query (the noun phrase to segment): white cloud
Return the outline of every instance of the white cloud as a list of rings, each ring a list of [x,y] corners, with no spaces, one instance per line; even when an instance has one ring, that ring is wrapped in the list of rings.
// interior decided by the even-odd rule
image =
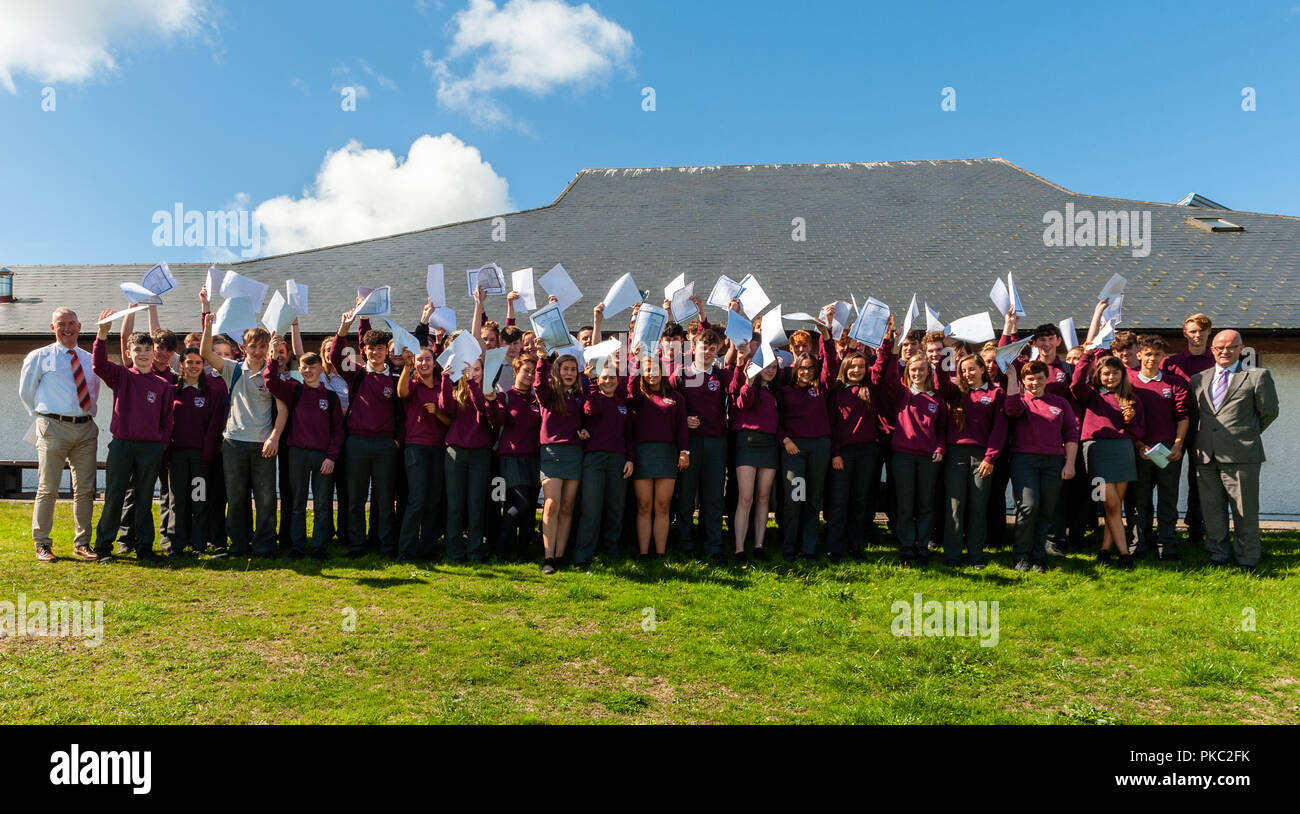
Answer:
[[[345,85],[338,83],[332,86],[333,93],[338,94],[349,88],[353,90],[357,98],[365,99],[370,97],[368,89],[365,85],[356,82]]]
[[[468,113],[479,125],[514,125],[513,117],[490,97],[499,90],[522,90],[541,97],[562,85],[583,85],[602,79],[617,68],[629,69],[634,46],[632,33],[596,12],[588,3],[573,7],[559,0],[511,0],[499,9],[493,0],[470,0],[469,5],[451,18],[454,29],[452,45],[446,59],[434,59],[432,51],[423,51],[424,62],[438,82],[438,102]],[[459,76],[449,63],[473,55],[475,61],[467,76]]]
[[[200,34],[206,11],[202,0],[11,0],[0,0],[0,86],[16,93],[15,74],[27,74],[41,82],[84,82],[118,69],[113,49],[124,40],[145,41],[149,38]]]
[[[311,187],[298,199],[283,195],[260,203],[254,215],[264,231],[263,254],[280,254],[405,232],[512,211],[507,182],[482,157],[479,151],[448,132],[438,136],[422,135],[412,144],[404,161],[388,150],[365,148],[355,141],[327,154]]]

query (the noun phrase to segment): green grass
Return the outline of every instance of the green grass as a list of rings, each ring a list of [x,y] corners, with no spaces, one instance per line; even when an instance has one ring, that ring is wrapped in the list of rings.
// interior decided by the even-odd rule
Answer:
[[[210,560],[142,565],[129,558],[102,567],[67,559],[39,565],[31,553],[29,504],[0,502],[0,600],[104,600],[104,641],[98,648],[59,638],[0,637],[0,720],[12,723],[236,723],[587,722],[1054,723],[1068,724],[1286,722],[1300,721],[1300,534],[1267,534],[1265,563],[1257,575],[1203,568],[1204,554],[1190,551],[1188,568],[1143,564],[1131,573],[1097,569],[1081,554],[1045,575],[1015,573],[1002,552],[983,573],[899,569],[889,549],[873,549],[866,563],[731,568],[675,560],[653,566],[626,562],[543,578],[536,565],[406,567],[378,559],[289,562]],[[892,636],[893,600],[910,601],[917,591],[927,600],[998,600],[999,644],[982,648],[978,639]],[[70,505],[59,503],[57,553],[69,555]],[[1242,630],[1247,607],[1253,609],[1255,631]],[[354,611],[355,631],[343,629]]]

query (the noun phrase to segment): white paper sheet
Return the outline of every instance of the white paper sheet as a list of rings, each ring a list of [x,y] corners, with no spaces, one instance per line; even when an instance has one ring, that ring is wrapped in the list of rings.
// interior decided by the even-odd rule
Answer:
[[[745,278],[740,281],[741,291],[738,298],[742,308],[748,318],[753,319],[765,308],[771,303],[770,299],[757,280],[752,274],[748,274]]]
[[[530,312],[537,309],[537,303],[533,280],[533,268],[529,267],[512,272],[512,290],[518,292],[520,296],[517,302],[521,304],[524,310]]]
[[[1102,325],[1092,343],[1092,348],[1109,349],[1115,337],[1115,323],[1107,321]]]
[[[1005,346],[999,347],[996,352],[996,362],[1000,369],[1005,373],[1010,367],[1015,359],[1019,357],[1021,350],[1032,342],[1032,337],[1028,337]]]
[[[872,297],[868,297],[850,331],[849,337],[873,349],[877,349],[883,344],[883,340],[887,330],[890,313],[888,306],[884,303]]]
[[[673,320],[679,323],[683,323],[701,312],[691,300],[694,295],[694,280],[684,286],[677,289],[670,298],[670,306]]]
[[[561,264],[556,264],[545,274],[538,281],[548,294],[556,297],[560,310],[564,310],[582,299],[582,294],[567,272]]]
[[[1101,291],[1098,296],[1098,301],[1109,300],[1123,293],[1126,287],[1126,279],[1122,276],[1118,274],[1113,274]]]
[[[466,271],[468,292],[469,298],[473,298],[475,288],[481,286],[485,295],[490,296],[504,295],[506,291],[503,271],[493,262],[479,268]]]
[[[760,333],[762,343],[776,349],[788,345],[788,340],[784,328],[781,310],[782,306],[778,304],[763,315]]]
[[[426,290],[429,301],[434,307],[443,307],[447,306],[444,265],[438,262],[437,264],[428,264],[426,276]]]
[[[142,277],[141,285],[155,294],[160,296],[177,288],[177,282],[166,263],[159,263],[149,269]]]
[[[581,360],[584,349],[573,335],[570,335],[566,341],[566,344],[562,347],[554,349],[547,349],[551,352],[556,354],[556,359],[565,356],[572,356],[575,360]]]
[[[1014,304],[1017,317],[1024,317],[1025,313],[1016,287],[1014,282],[1012,273],[1008,271],[1007,280],[1007,284],[1008,294],[1010,302]],[[1006,312],[1003,311],[1004,317]]]
[[[130,304],[157,305],[162,304],[162,298],[151,291],[138,284],[130,282],[123,282],[118,285]]]
[[[254,314],[262,310],[269,288],[266,284],[232,271],[227,270],[224,274],[219,293],[224,299],[243,297],[250,299]],[[209,291],[209,297],[213,293]]]
[[[1122,309],[1124,298],[1124,294],[1118,294],[1113,297],[1101,316],[1102,321],[1107,322],[1111,322],[1118,326],[1122,321]]]
[[[533,331],[545,344],[549,353],[553,349],[568,345],[570,335],[560,302],[550,303],[532,313],[529,317]]]
[[[946,328],[938,313],[929,306],[927,301],[924,305],[926,320],[926,332],[938,331],[943,332]]]
[[[214,263],[207,270],[204,284],[209,301],[220,294],[220,290],[224,277],[224,273],[219,271]]]
[[[385,317],[384,320],[393,335],[393,356],[400,358],[404,350],[409,349],[414,354],[418,355],[422,348],[416,337],[389,318]]]
[[[214,318],[213,329],[213,334],[225,334],[238,342],[242,342],[246,330],[257,327],[256,313],[253,307],[253,302],[249,297],[240,296],[226,299],[219,308]]]
[[[638,345],[642,346],[643,352],[653,354],[657,353],[660,340],[669,318],[668,312],[661,308],[648,303],[643,303],[636,316],[630,348],[636,349]]]
[[[454,383],[458,382],[467,367],[472,365],[482,354],[482,347],[477,339],[472,336],[467,332],[461,332],[452,342],[439,360],[447,374]]]
[[[290,306],[301,315],[308,314],[309,293],[308,286],[299,284],[294,280],[291,279],[286,281],[286,298]]]
[[[752,322],[742,314],[729,310],[727,317],[725,335],[733,344],[739,346],[749,342],[753,336]]]
[[[445,333],[450,334],[456,330],[456,313],[454,309],[447,307],[436,307],[430,315],[429,324],[431,331],[441,327]]]
[[[831,329],[833,338],[837,340],[843,336],[848,327],[850,318],[857,313],[856,308],[851,309],[850,303],[840,300],[834,303],[835,307],[832,317]]]
[[[947,327],[948,335],[966,342],[975,343],[983,343],[995,338],[994,326],[989,315],[986,311],[957,319]]]
[[[900,344],[902,340],[911,330],[914,319],[920,314],[917,304],[916,294],[914,293],[909,304],[899,336]]]
[[[728,310],[731,299],[738,298],[741,291],[740,283],[723,274],[717,280],[706,301],[710,305]]]
[[[686,285],[685,274],[681,273],[664,288],[664,300],[671,300],[674,292]]]
[[[1077,337],[1077,331],[1073,317],[1067,317],[1058,324],[1058,327],[1061,332],[1063,339],[1063,345],[1061,349],[1062,357],[1078,344]]]
[[[504,363],[509,348],[505,346],[487,350],[484,355],[483,369],[483,387],[485,391],[493,388]]]
[[[777,360],[776,353],[774,349],[765,344],[761,344],[759,348],[750,362],[746,369],[746,376],[751,379],[757,376],[767,367]]]
[[[298,316],[297,312],[290,306],[280,291],[276,290],[272,294],[270,301],[262,314],[261,323],[267,330],[284,337],[294,321]]]
[[[1162,469],[1166,468],[1170,464],[1169,457],[1172,451],[1162,443],[1158,443],[1152,447],[1147,451],[1147,458],[1158,467]]]
[[[607,319],[616,315],[638,303],[642,302],[643,298],[630,273],[625,273],[616,280],[610,288],[602,301],[605,307],[603,316]]]
[[[601,362],[618,352],[622,344],[622,340],[617,337],[592,345],[583,349],[583,365],[592,364],[598,372],[601,368]]]
[[[149,306],[147,304],[132,306],[115,312],[103,319],[98,320],[96,324],[99,325],[110,323],[131,314],[146,310]]]
[[[390,286],[380,286],[367,294],[354,313],[354,317],[369,316],[383,316],[391,313]]]

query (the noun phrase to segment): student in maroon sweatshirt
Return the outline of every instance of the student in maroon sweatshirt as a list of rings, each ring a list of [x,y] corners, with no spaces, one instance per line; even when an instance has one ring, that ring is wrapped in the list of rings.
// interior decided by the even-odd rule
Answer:
[[[1083,406],[1081,438],[1087,470],[1094,483],[1099,478],[1104,484],[1105,531],[1098,561],[1109,562],[1111,545],[1118,546],[1121,567],[1132,568],[1123,516],[1123,501],[1129,483],[1137,479],[1135,446],[1139,446],[1145,434],[1144,412],[1131,384],[1127,365],[1119,358],[1094,349],[1086,352],[1080,364],[1074,370],[1072,388],[1077,401]]]
[[[92,368],[96,376],[113,390],[113,412],[110,429],[112,435],[107,456],[104,508],[96,530],[95,554],[100,562],[110,562],[127,486],[132,487],[141,510],[135,513],[136,539],[135,554],[141,560],[157,559],[153,550],[154,530],[152,504],[155,484],[167,444],[172,437],[174,416],[174,386],[170,377],[153,371],[154,345],[149,333],[135,332],[128,337],[127,344],[132,364],[130,368],[111,362],[108,357],[106,340],[112,325],[106,319],[115,311],[107,309],[100,313],[101,323],[92,348]]]
[[[581,569],[588,566],[596,554],[598,543],[603,542],[604,556],[617,555],[622,532],[627,492],[625,484],[634,472],[635,436],[626,398],[626,382],[618,374],[618,362],[616,356],[605,360],[598,372],[593,363],[587,367],[587,393],[583,408],[585,425],[589,435],[584,447],[581,495],[582,504],[574,560],[575,567]]]
[[[435,372],[434,351],[423,346],[417,355],[408,348],[402,352],[403,369],[397,384],[397,397],[401,399],[404,412],[402,455],[408,486],[407,497],[401,521],[398,544],[399,560],[409,562],[433,558],[436,540],[441,534],[437,514],[444,490],[444,467],[446,426],[439,420],[437,408],[440,384]]]
[[[313,501],[313,530],[310,556],[324,560],[331,527],[329,520],[333,510],[333,480],[334,466],[344,442],[344,411],[336,394],[323,384],[324,360],[315,352],[304,353],[298,359],[298,370],[303,382],[281,376],[279,361],[283,356],[279,349],[284,343],[283,337],[272,335],[272,353],[262,373],[267,389],[289,408],[290,413],[287,446],[290,489],[290,558],[302,558],[308,554],[306,529],[307,497],[309,487]]]
[[[893,471],[896,478],[897,512],[895,530],[900,549],[900,560],[904,566],[925,565],[928,559],[927,547],[936,515],[935,491],[946,449],[946,436],[948,421],[948,406],[934,390],[934,371],[927,356],[915,353],[905,364],[907,383],[893,376],[884,376],[885,389],[890,401],[895,425],[892,441]],[[880,352],[887,354],[892,345],[894,332],[892,316]]]
[[[1016,571],[1045,572],[1047,537],[1062,481],[1074,478],[1079,431],[1073,410],[1067,400],[1047,391],[1049,367],[1039,359],[1007,370],[1006,414],[1012,420],[1008,449],[1011,454],[1011,476],[1016,508],[1013,556]]]
[[[172,506],[170,535],[172,556],[184,553],[187,547],[197,554],[205,548],[209,524],[208,513],[209,491],[220,476],[215,475],[212,465],[221,443],[225,419],[223,395],[214,385],[219,379],[205,373],[202,355],[196,347],[187,347],[181,355],[181,375],[176,387],[173,408],[174,425],[168,453],[169,494]]]
[[[689,554],[693,553],[695,538],[703,537],[705,557],[716,560],[721,554],[723,503],[723,492],[727,468],[727,424],[726,409],[732,369],[715,363],[723,339],[716,329],[705,327],[696,335],[689,361],[671,381],[671,385],[680,393],[686,404],[687,427],[690,434],[691,466],[681,472],[678,479],[677,527],[682,549]],[[697,503],[699,507],[699,533],[693,529]]]
[[[375,330],[368,330],[361,339],[363,359],[344,358],[350,329],[354,318],[354,309],[342,314],[340,325],[330,349],[330,364],[348,383],[350,405],[346,422],[347,436],[345,451],[348,462],[348,557],[364,557],[366,540],[366,501],[369,496],[377,507],[372,516],[372,532],[380,541],[382,555],[397,557],[397,543],[393,518],[395,499],[398,446],[396,435],[396,384],[388,363],[388,333]]]
[[[447,430],[444,469],[447,498],[446,548],[452,562],[482,562],[490,471],[490,460],[495,428],[493,424],[495,391],[482,389],[483,363],[480,357],[466,368],[454,386],[449,372],[443,371],[437,409],[453,419]]]
[[[648,558],[652,533],[657,557],[665,556],[670,518],[670,505],[678,473],[690,466],[690,443],[686,417],[686,405],[680,394],[670,386],[668,376],[662,374],[664,362],[658,355],[639,346],[632,351],[638,362],[627,382],[627,400],[634,419],[636,454],[633,476],[637,508],[637,533],[640,558]]]
[[[541,422],[541,410],[533,389],[538,359],[531,354],[521,353],[512,360],[513,385],[494,401],[496,416],[493,422],[501,428],[497,446],[497,454],[506,492],[506,507],[496,542],[497,559],[504,562],[524,556],[531,546],[536,528],[536,506],[540,487],[539,462]],[[511,331],[518,332],[513,326],[508,326],[504,334]]]
[[[589,435],[584,427],[583,406],[586,397],[581,388],[579,367],[576,358],[567,354],[552,361],[546,354],[541,357],[535,378],[534,387],[542,417],[540,441],[541,476],[544,500],[543,513],[543,543],[544,549],[543,574],[554,574],[565,552],[571,528],[574,507],[582,470],[583,446]],[[536,341],[542,354],[548,353],[539,337]]]
[[[738,563],[746,560],[745,543],[752,519],[754,538],[753,556],[761,561],[767,558],[764,542],[767,524],[771,491],[780,462],[777,442],[780,420],[775,393],[780,363],[775,359],[751,377],[748,373],[749,362],[760,346],[756,339],[737,350],[732,373],[730,391],[733,427],[736,432],[735,473],[737,484],[737,504],[734,517],[735,558]]]
[[[845,355],[830,393],[832,434],[831,465],[828,482],[827,530],[830,559],[837,563],[845,553],[855,557],[862,556],[864,539],[869,525],[874,525],[874,508],[870,503],[871,480],[876,470],[877,442],[880,429],[876,412],[881,401],[883,380],[888,360],[885,354],[877,356],[877,364],[869,364],[864,353],[853,351]]]
[[[826,475],[831,458],[830,383],[834,374],[826,365],[835,362],[823,345],[823,364],[809,352],[798,353],[791,367],[790,383],[779,389],[777,395],[780,423],[778,433],[783,449],[782,462],[784,498],[781,522],[783,556],[788,561],[794,561],[797,552],[805,559],[815,558],[820,528],[820,515],[824,502]]]
[[[1131,518],[1130,527],[1136,529],[1137,555],[1150,551],[1164,561],[1179,562],[1176,541],[1177,505],[1181,464],[1190,423],[1188,383],[1174,372],[1162,368],[1168,349],[1166,341],[1158,335],[1144,335],[1139,338],[1140,369],[1132,376],[1132,384],[1143,409],[1146,431],[1138,448],[1137,481],[1129,486],[1125,507]],[[1159,443],[1169,450],[1167,467],[1160,468],[1146,454]],[[1153,491],[1158,492],[1158,499],[1153,505]],[[1159,534],[1155,534],[1155,522],[1158,518]]]
[[[944,533],[944,560],[949,567],[959,567],[964,546],[971,564],[978,571],[984,567],[984,545],[993,471],[1006,441],[1005,392],[988,380],[986,363],[979,354],[958,357],[956,382],[946,382],[944,377],[936,377],[940,393],[950,406],[947,434],[948,447],[945,463],[945,490],[947,505]]]
[[[1213,354],[1209,347],[1212,322],[1203,312],[1187,316],[1183,323],[1182,332],[1188,344],[1185,349],[1167,358],[1161,367],[1180,376],[1190,384],[1192,376],[1216,366]],[[1205,537],[1205,526],[1201,509],[1197,476],[1195,445],[1199,415],[1194,406],[1194,399],[1189,395],[1189,427],[1184,446],[1184,457],[1188,462],[1186,473],[1187,493],[1187,508],[1185,519],[1188,530],[1188,543],[1195,548],[1201,547]]]

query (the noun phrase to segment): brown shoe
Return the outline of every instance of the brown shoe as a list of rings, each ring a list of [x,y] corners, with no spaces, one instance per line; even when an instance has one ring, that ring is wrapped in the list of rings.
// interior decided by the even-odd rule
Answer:
[[[90,547],[85,545],[84,545],[74,547],[74,555],[80,559],[86,561],[94,561],[98,559],[98,557]]]
[[[38,562],[52,563],[57,561],[57,558],[50,549],[43,548],[37,550],[36,555]]]

